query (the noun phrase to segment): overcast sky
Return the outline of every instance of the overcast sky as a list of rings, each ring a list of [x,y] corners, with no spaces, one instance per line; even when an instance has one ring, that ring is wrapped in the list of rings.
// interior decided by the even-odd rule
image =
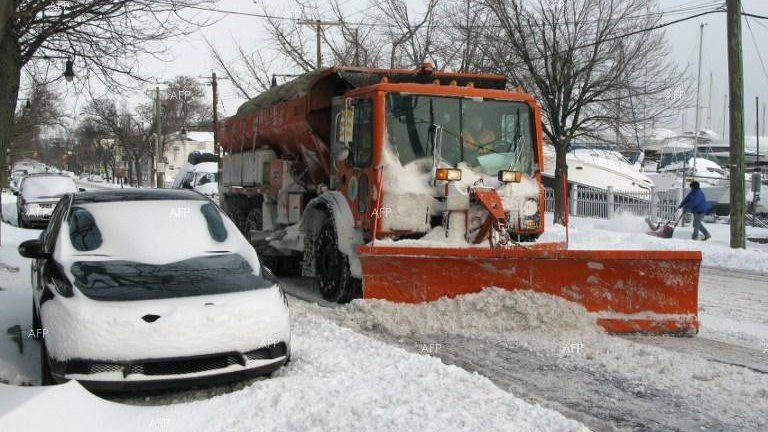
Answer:
[[[664,29],[670,43],[673,58],[683,67],[688,66],[690,72],[695,79],[697,69],[700,23],[705,22],[701,92],[702,116],[701,125],[719,132],[723,129],[724,99],[728,92],[728,82],[725,14],[720,12],[670,26]],[[265,29],[266,24],[263,18],[230,14],[199,11],[195,14],[199,18],[208,17],[219,21],[183,39],[169,41],[168,61],[160,61],[150,58],[144,58],[141,63],[141,72],[155,74],[161,81],[182,74],[196,76],[208,75],[215,66],[204,40],[204,36],[235,59],[230,48],[233,38],[261,50],[268,50]],[[764,103],[768,103],[768,73],[758,54],[762,55],[763,62],[768,61],[768,21],[745,17],[743,21],[743,43],[746,105],[745,116],[746,135],[753,135],[755,126],[755,97],[760,96],[761,117]],[[660,7],[665,11],[678,11],[661,20],[666,22],[685,17],[701,10],[690,12],[680,10],[692,7],[702,6],[714,9],[725,1],[691,0],[660,0]],[[219,84],[221,103],[219,107],[223,117],[232,115],[244,100],[235,93],[226,80]],[[248,0],[220,0],[215,9],[261,14],[260,7]],[[357,0],[340,0],[343,7],[349,12],[348,19],[365,19],[360,10],[370,9],[370,4]],[[744,12],[768,16],[768,0],[742,0]],[[289,16],[284,0],[265,0],[271,12],[281,16]],[[693,130],[695,109],[689,109],[686,116],[687,130]],[[668,126],[679,132],[682,128],[682,112],[675,123]],[[712,77],[711,116],[706,108],[709,102],[710,73]],[[75,97],[79,106],[86,102],[84,96],[68,94]],[[139,92],[129,100],[138,102],[143,96],[144,92]],[[328,5],[324,11],[327,18],[332,20],[333,16]],[[307,28],[307,36],[311,35],[312,28]],[[295,71],[287,70],[275,72],[291,73]],[[308,41],[314,42],[314,38],[307,37]]]

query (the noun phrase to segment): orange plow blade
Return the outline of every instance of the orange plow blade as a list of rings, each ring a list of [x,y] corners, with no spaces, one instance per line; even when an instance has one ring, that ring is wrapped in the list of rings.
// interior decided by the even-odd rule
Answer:
[[[701,253],[697,251],[624,251],[498,249],[468,249],[373,246],[360,246],[358,250],[362,265],[364,297],[409,303],[429,302],[444,296],[450,297],[480,291],[486,287],[498,287],[510,290],[520,289],[552,294],[583,305],[587,311],[597,313],[597,323],[609,332],[632,333],[694,334],[698,332],[698,287]]]

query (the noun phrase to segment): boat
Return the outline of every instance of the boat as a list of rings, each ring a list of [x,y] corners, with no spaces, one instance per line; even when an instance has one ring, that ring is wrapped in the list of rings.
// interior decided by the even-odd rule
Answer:
[[[640,170],[643,158],[641,151],[634,160],[627,159],[623,154],[611,147],[603,144],[576,143],[572,145],[566,155],[566,161],[568,168],[568,179],[569,185],[577,185],[607,191],[610,186],[616,194],[637,197],[649,196],[648,194],[654,187],[654,182]],[[554,184],[556,155],[554,146],[545,143],[543,151],[544,155],[544,169],[542,173],[545,185],[550,187]]]

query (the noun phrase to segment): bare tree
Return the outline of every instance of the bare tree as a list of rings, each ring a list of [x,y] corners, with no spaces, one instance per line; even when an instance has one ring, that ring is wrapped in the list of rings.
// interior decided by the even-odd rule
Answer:
[[[100,161],[106,165],[108,169],[114,169],[117,152],[121,152],[130,161],[132,170],[138,179],[142,179],[142,167],[141,162],[143,158],[151,153],[151,128],[146,128],[143,123],[124,106],[118,107],[113,100],[99,99],[90,102],[83,111],[86,116],[83,121],[84,126],[90,128],[90,132],[96,132],[91,135],[96,139],[97,151],[100,157]],[[99,132],[105,135],[98,136]]]
[[[673,115],[678,107],[687,103],[683,98],[669,98],[671,87],[690,87],[685,72],[680,72],[669,59],[668,48],[663,33],[648,31],[658,23],[659,15],[648,14],[648,0],[539,0],[531,3],[518,0],[483,0],[497,20],[497,25],[489,28],[481,42],[498,61],[497,71],[504,74],[533,94],[542,106],[544,135],[556,148],[555,222],[564,223],[563,179],[567,178],[566,154],[572,139],[583,136],[599,136],[611,131],[631,130],[647,121]]]
[[[424,61],[431,60],[438,68],[442,66],[436,62],[440,59],[434,56],[435,32],[437,33],[436,8],[440,0],[425,0],[424,6],[425,10],[420,17],[414,17],[407,1],[403,0],[382,0],[376,4],[378,11],[374,18],[388,24],[382,28],[383,33],[389,41],[390,47],[389,68],[401,67],[412,68]]]
[[[63,65],[66,58],[72,61],[80,79],[97,79],[114,89],[121,86],[120,75],[136,77],[137,54],[144,53],[160,56],[163,52],[162,41],[172,36],[188,33],[198,26],[182,17],[179,12],[190,6],[212,3],[211,0],[4,0],[0,9],[1,28],[0,43],[0,154],[4,154],[9,146],[22,69],[40,57],[64,57],[56,63]],[[0,172],[0,181],[5,182],[7,167],[3,163]]]
[[[38,146],[41,133],[47,128],[62,125],[61,96],[46,84],[32,80],[31,87],[21,107],[17,112],[14,121],[15,127],[12,134],[15,145],[10,153],[12,161],[20,159],[32,152],[44,150]]]
[[[432,58],[440,59],[434,62],[440,64],[442,69],[463,72],[481,72],[492,68],[494,61],[477,41],[486,32],[484,28],[490,25],[495,25],[496,22],[488,8],[474,0],[442,0],[436,11],[437,21],[442,24],[439,32],[435,32]]]

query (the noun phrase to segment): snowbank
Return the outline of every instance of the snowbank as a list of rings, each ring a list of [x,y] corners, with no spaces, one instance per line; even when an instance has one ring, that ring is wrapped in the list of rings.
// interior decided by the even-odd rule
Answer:
[[[366,330],[379,328],[393,334],[405,336],[417,334],[447,334],[474,337],[495,337],[504,338],[511,333],[527,333],[526,338],[546,334],[554,335],[566,332],[577,332],[585,334],[596,334],[601,332],[594,315],[587,312],[584,307],[555,296],[523,290],[509,291],[499,288],[487,288],[481,292],[459,296],[453,299],[441,298],[433,302],[421,304],[398,304],[383,300],[356,300],[346,306],[333,309],[342,315],[345,325]]]
[[[553,411],[526,403],[493,385],[488,379],[456,367],[443,365],[438,359],[411,353],[368,338],[311,313],[298,300],[291,303],[294,316],[293,361],[270,378],[257,381],[242,390],[202,401],[168,406],[142,407],[119,405],[96,398],[74,383],[45,388],[0,387],[0,430],[33,432],[47,430],[82,432],[103,431],[105,423],[114,432],[159,429],[166,431],[226,431],[230,432],[273,431],[386,431],[411,430],[443,432],[449,430],[486,431],[588,431],[586,427]]]

